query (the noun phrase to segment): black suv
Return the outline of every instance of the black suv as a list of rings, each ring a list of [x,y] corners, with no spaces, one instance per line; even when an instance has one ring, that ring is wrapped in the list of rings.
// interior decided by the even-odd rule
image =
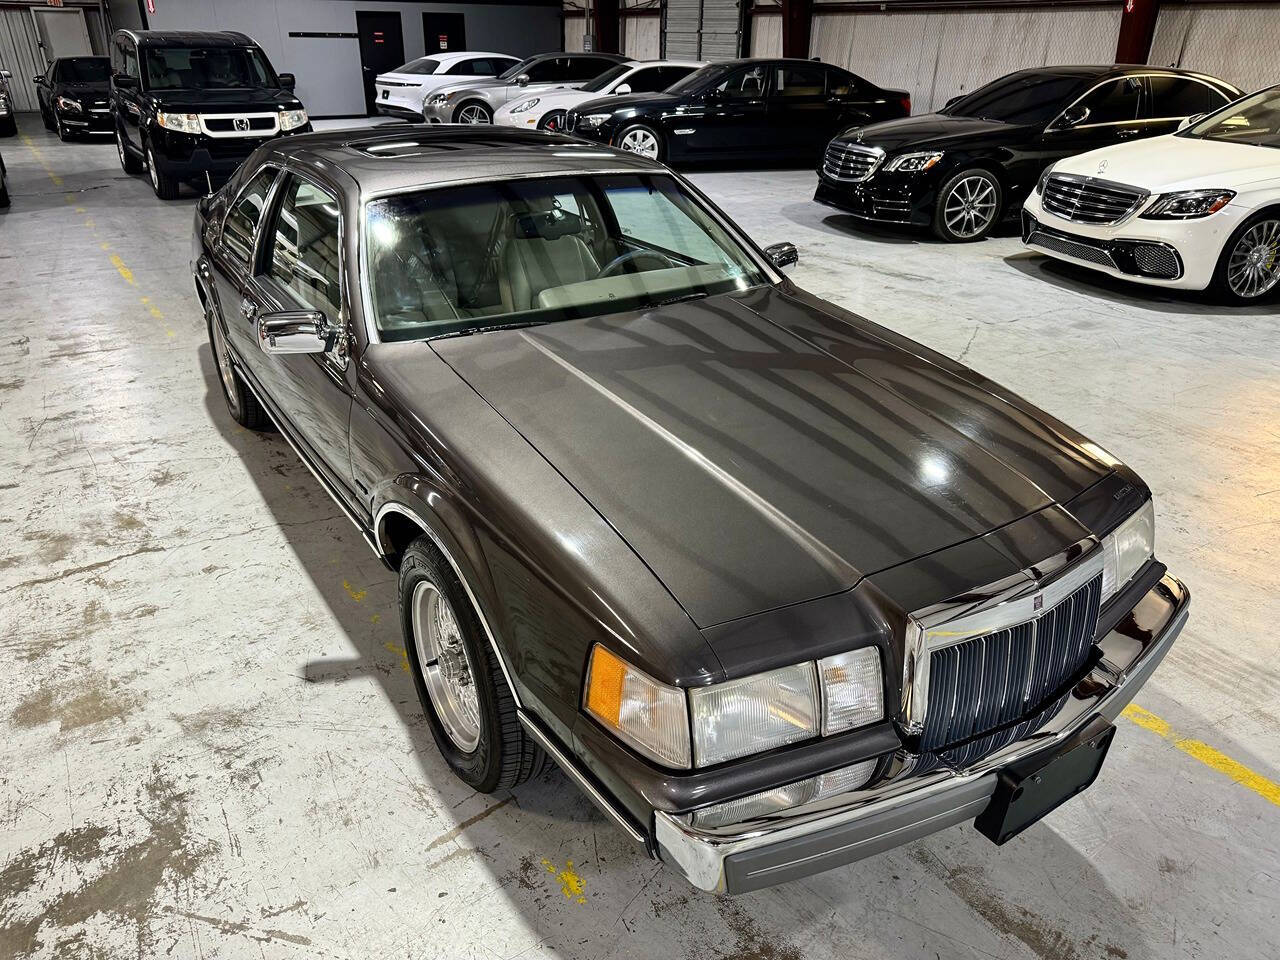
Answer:
[[[308,114],[293,93],[294,75],[276,73],[262,49],[249,36],[234,32],[165,32],[120,30],[113,36],[112,47],[111,108],[121,166],[130,174],[148,170],[155,193],[164,200],[177,198],[180,182],[196,182],[209,187],[228,178],[245,158],[265,141],[277,136],[310,131]]]

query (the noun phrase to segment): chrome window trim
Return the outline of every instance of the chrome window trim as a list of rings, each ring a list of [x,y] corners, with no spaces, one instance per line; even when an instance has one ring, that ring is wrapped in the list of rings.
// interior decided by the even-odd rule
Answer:
[[[928,701],[931,657],[935,651],[1031,621],[1037,621],[1103,570],[1103,555],[1100,539],[1091,536],[1034,566],[1001,581],[970,591],[961,598],[918,610],[909,615],[905,639],[901,710],[902,726],[910,736],[923,732]]]
[[[1192,80],[1206,87],[1220,96],[1225,96],[1223,91],[1199,76],[1183,73],[1156,70],[1139,73],[1127,73],[1109,77],[1099,81],[1061,110],[1045,128],[1045,133],[1054,132],[1061,130],[1071,130],[1130,125],[1137,123],[1167,122],[1184,119],[1180,117],[1154,118],[1137,118],[1130,120],[1113,121],[1091,124],[1081,124],[1070,127],[1059,128],[1058,123],[1068,111],[1102,87],[1119,79],[1134,78],[1144,80],[1157,77]],[[1149,99],[1151,95],[1149,85],[1143,83],[1143,96]],[[1228,100],[1227,105],[1235,100]],[[1209,113],[1218,112],[1212,109]]]

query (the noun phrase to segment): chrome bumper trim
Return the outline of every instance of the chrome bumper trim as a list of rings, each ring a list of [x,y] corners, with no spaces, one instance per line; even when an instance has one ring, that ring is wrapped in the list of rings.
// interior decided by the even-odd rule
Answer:
[[[982,811],[995,789],[999,771],[1007,765],[1060,743],[1099,715],[1113,722],[1158,666],[1187,621],[1191,594],[1178,580],[1166,575],[1135,605],[1135,611],[1160,589],[1172,594],[1173,607],[1156,636],[1144,645],[1114,630],[1100,641],[1103,661],[1076,686],[1063,709],[1037,732],[997,751],[965,769],[935,769],[918,777],[908,776],[873,789],[835,797],[757,821],[713,829],[699,829],[662,810],[655,813],[655,835],[660,858],[680,871],[696,886],[707,891],[740,893],[812,874],[861,859],[971,819]]]

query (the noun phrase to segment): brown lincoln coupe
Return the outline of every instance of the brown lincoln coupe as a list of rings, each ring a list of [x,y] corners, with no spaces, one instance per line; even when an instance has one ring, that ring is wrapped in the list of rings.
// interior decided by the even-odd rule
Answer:
[[[761,250],[687,181],[655,162],[557,136],[497,128],[401,127],[301,135],[265,144],[196,213],[192,266],[230,415],[249,428],[275,423],[376,552],[399,574],[401,614],[414,678],[439,749],[458,776],[482,792],[512,787],[541,769],[548,755],[629,836],[705,890],[746,891],[841,865],[965,820],[1002,843],[1093,782],[1115,731],[1111,722],[1164,657],[1186,620],[1190,594],[1154,556],[1154,511],[1147,486],[1096,443],[967,368],[797,288],[781,274],[797,257],[789,243]]]

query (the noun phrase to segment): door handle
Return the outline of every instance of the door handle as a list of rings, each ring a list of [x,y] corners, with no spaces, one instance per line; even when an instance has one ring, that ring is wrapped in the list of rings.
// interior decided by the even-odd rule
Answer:
[[[256,306],[253,301],[246,297],[241,300],[240,306],[241,314],[247,321],[251,323],[255,321],[257,312]]]

